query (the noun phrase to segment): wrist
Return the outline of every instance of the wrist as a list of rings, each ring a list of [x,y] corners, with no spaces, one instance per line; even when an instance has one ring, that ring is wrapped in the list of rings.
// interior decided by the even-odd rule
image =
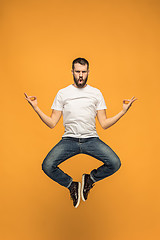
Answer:
[[[34,106],[36,107],[33,107],[36,112],[37,112],[38,108],[38,106]]]
[[[127,112],[126,110],[122,109],[122,111],[121,111],[123,115]]]

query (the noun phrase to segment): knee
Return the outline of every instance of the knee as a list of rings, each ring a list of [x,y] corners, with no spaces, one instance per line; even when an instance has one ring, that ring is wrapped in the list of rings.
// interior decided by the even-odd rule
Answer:
[[[42,165],[42,170],[46,173],[50,173],[52,170],[52,172],[56,169],[57,165],[56,164],[53,160],[53,158],[47,157],[46,157],[43,162]]]
[[[114,157],[113,163],[113,167],[116,172],[121,166],[121,162],[118,156],[115,158]]]
[[[46,159],[45,159],[42,164],[42,170],[46,173],[50,172],[51,167],[53,167],[48,163],[50,162],[46,161]]]
[[[47,172],[48,167],[47,166],[46,162],[44,161],[43,160],[42,166],[42,170],[45,172]]]

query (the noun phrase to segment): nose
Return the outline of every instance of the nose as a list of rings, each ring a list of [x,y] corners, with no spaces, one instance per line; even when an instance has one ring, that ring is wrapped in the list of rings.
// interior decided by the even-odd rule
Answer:
[[[79,76],[82,77],[82,72],[80,72]]]

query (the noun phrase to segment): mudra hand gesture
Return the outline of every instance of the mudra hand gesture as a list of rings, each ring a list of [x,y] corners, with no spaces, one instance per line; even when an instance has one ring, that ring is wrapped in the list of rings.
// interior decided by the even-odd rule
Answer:
[[[37,97],[35,96],[29,96],[25,93],[24,92],[25,98],[31,106],[35,109],[36,106],[37,108]]]
[[[132,99],[124,99],[123,102],[123,110],[125,114],[131,106],[134,101],[138,99],[134,97],[130,98]]]

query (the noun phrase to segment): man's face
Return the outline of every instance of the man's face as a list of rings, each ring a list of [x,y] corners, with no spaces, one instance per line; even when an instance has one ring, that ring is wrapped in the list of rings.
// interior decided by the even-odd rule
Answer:
[[[75,63],[74,66],[74,70],[71,70],[73,75],[74,81],[74,86],[80,88],[82,88],[86,86],[86,83],[88,78],[89,70],[87,70],[87,64],[83,65],[79,64],[80,63]]]

